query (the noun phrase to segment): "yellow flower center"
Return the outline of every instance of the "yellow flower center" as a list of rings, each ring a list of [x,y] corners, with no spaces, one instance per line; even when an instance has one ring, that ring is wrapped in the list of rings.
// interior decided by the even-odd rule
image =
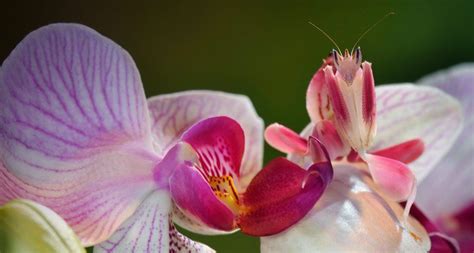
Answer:
[[[218,177],[214,176],[210,176],[208,181],[215,195],[224,203],[235,213],[238,213],[239,209],[239,199],[238,194],[235,187],[232,176],[227,175]]]

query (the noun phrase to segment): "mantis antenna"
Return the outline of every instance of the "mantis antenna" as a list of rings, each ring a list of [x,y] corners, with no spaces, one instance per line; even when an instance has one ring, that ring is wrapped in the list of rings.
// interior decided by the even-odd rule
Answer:
[[[336,40],[334,40],[322,29],[316,25],[309,21],[308,22],[308,23],[317,29],[331,41],[335,46],[338,50],[339,54],[342,55],[342,53],[339,47],[335,41]]]
[[[389,16],[393,15],[396,13],[394,12],[390,12],[386,14],[371,26],[364,32],[362,33],[355,43],[351,50],[351,56],[352,54],[354,49],[363,37],[370,31],[375,27]]]

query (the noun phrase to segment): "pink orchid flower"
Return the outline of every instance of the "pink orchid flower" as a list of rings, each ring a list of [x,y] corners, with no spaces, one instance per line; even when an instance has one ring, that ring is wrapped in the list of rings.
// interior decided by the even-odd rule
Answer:
[[[362,62],[360,48],[351,55],[346,51],[344,57],[334,51],[323,63],[310,82],[307,94],[307,108],[312,122],[299,135],[287,128],[277,124],[270,125],[265,132],[266,141],[278,150],[289,154],[289,159],[304,167],[318,156],[311,148],[312,139],[317,138],[326,146],[334,166],[334,179],[319,201],[304,219],[283,233],[261,239],[262,252],[427,252],[432,246],[429,232],[424,223],[408,213],[414,200],[417,182],[421,182],[453,145],[462,128],[463,115],[458,101],[437,88],[404,84],[375,87],[370,63]],[[404,210],[399,201],[407,201],[407,206]],[[378,134],[375,138],[376,126]]]
[[[154,97],[146,100],[139,73],[130,55],[118,45],[89,28],[75,24],[53,24],[32,32],[18,45],[4,62],[0,70],[0,205],[12,199],[21,198],[33,200],[54,210],[69,224],[85,246],[95,245],[94,252],[214,252],[208,246],[193,241],[179,233],[174,226],[174,222],[190,230],[201,233],[228,233],[240,228],[245,233],[258,236],[275,234],[296,223],[313,207],[332,178],[332,168],[329,159],[313,164],[306,170],[283,158],[277,158],[261,170],[263,144],[262,131],[264,126],[247,97],[208,91],[194,91]]]

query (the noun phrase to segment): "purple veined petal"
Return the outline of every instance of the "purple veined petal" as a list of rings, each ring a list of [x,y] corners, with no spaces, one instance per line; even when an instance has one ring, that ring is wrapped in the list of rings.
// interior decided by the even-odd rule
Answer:
[[[91,245],[106,239],[133,211],[144,196],[151,190],[153,183],[151,170],[157,161],[153,154],[147,105],[139,74],[130,55],[118,45],[91,29],[78,24],[53,24],[39,29],[31,33],[17,46],[3,63],[0,74],[0,150],[0,159],[2,163],[0,191],[2,201],[20,197],[34,200],[52,209],[65,219],[86,245]]]
[[[214,251],[205,245],[193,241],[179,233],[174,227],[170,218],[170,214],[172,206],[170,196],[168,192],[164,190],[160,190],[152,193],[144,200],[133,215],[124,222],[108,240],[99,244],[94,247],[94,252],[101,253],[127,252],[134,253],[140,253],[145,252],[149,253],[182,252],[192,252],[201,253]]]
[[[108,238],[122,222],[128,218],[139,204],[143,197],[153,190],[155,185],[151,171],[154,162],[145,160],[140,156],[131,156],[126,152],[104,153],[96,158],[101,161],[88,166],[89,174],[81,175],[76,183],[58,181],[54,183],[45,183],[34,180],[26,181],[18,178],[4,167],[0,167],[0,200],[1,204],[11,199],[22,198],[33,200],[48,207],[60,215],[70,225],[81,240],[83,244],[87,246],[95,244]],[[61,177],[61,173],[57,173],[56,177]]]
[[[263,133],[264,125],[262,120],[257,114],[249,98],[245,96],[213,91],[187,91],[166,95],[162,95],[153,97],[148,100],[148,105],[152,120],[152,130],[154,141],[155,150],[159,153],[163,153],[179,141],[179,137],[191,126],[199,121],[210,117],[221,116],[227,116],[235,120],[240,124],[244,131],[245,137],[245,152],[242,160],[243,163],[240,169],[240,187],[246,187],[258,171],[262,168],[263,156]]]
[[[338,165],[334,169],[334,179],[315,206],[304,219],[280,234],[261,238],[261,252],[283,253],[292,252],[427,252],[430,247],[429,237],[422,225],[410,217],[408,226],[403,227],[401,223],[403,215],[403,209],[399,204],[385,199],[373,190],[375,186],[369,175],[359,168]]]
[[[409,164],[415,175],[419,184],[424,178],[443,157],[447,153],[454,143],[462,128],[463,119],[461,108],[458,102],[452,97],[440,90],[435,88],[405,84],[392,85],[380,86],[376,88],[377,98],[377,123],[378,127],[377,134],[372,150],[382,149],[411,139],[421,139],[425,146],[425,152],[415,161]]]
[[[462,64],[430,75],[420,80],[420,84],[427,85],[440,88],[460,101],[463,108],[464,120],[464,128],[449,152],[445,155],[432,171],[420,185],[418,189],[417,203],[430,219],[438,219],[443,216],[449,216],[459,211],[474,200],[474,188],[472,187],[474,164],[474,119],[473,115],[474,109],[474,64]]]

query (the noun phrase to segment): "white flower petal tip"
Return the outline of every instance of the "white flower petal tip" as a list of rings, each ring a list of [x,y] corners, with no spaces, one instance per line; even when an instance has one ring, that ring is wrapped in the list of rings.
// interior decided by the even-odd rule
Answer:
[[[86,252],[79,240],[72,230],[61,217],[48,208],[37,203],[23,199],[16,199],[0,207],[0,252],[9,253],[33,253],[37,252],[66,253],[64,252],[75,253]]]

